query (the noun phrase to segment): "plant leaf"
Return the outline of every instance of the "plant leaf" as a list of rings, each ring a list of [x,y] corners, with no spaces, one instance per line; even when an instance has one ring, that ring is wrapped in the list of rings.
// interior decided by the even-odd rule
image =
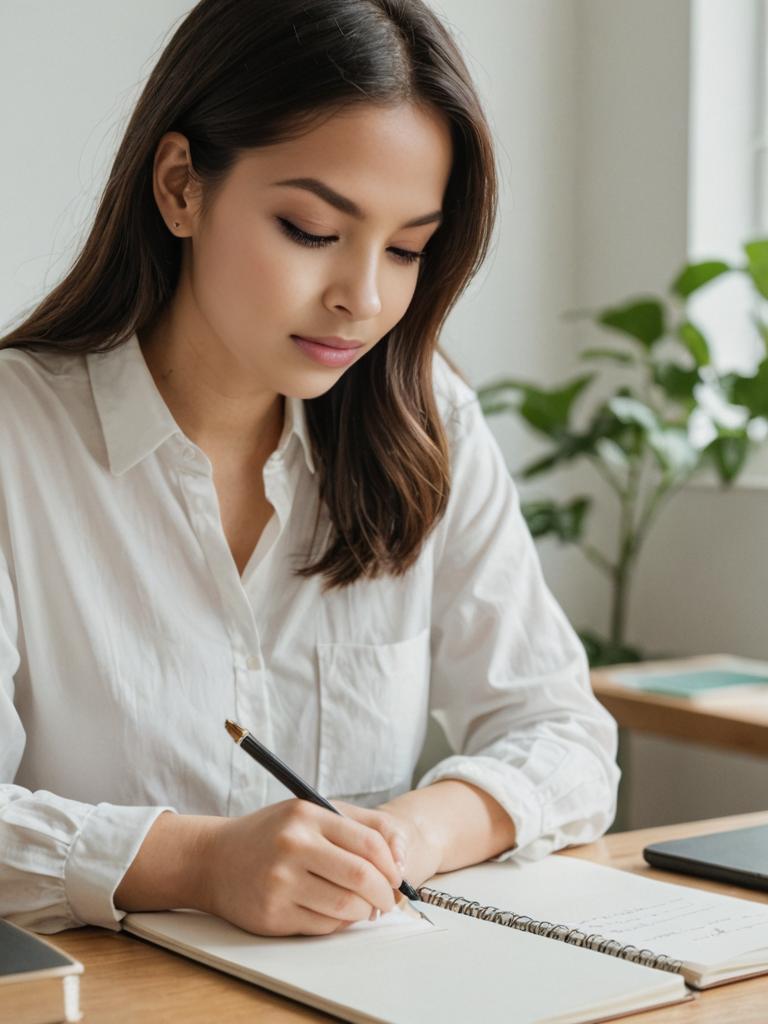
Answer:
[[[487,416],[495,415],[508,412],[517,412],[519,407],[519,403],[506,400],[495,400],[481,397],[480,402],[483,413]]]
[[[581,351],[580,358],[586,360],[604,360],[616,362],[622,364],[635,364],[637,361],[636,357],[630,352],[624,352],[617,350],[605,348],[592,348]]]
[[[567,462],[594,450],[594,438],[589,432],[582,434],[564,432],[559,436],[557,445],[555,449],[523,468],[520,475],[525,479],[529,479],[553,468],[560,463]]]
[[[665,311],[661,303],[655,299],[638,299],[621,306],[605,309],[599,314],[597,322],[605,326],[619,331],[639,341],[649,350],[665,333]]]
[[[524,479],[530,479],[552,469],[558,464],[564,460],[564,457],[559,449],[556,450],[538,459],[524,467],[520,470],[519,475]]]
[[[584,497],[580,497],[561,505],[548,500],[525,503],[521,505],[521,510],[533,537],[539,538],[549,534],[555,534],[561,542],[571,542],[579,539],[582,534],[585,516],[591,504],[591,499]]]
[[[689,440],[686,432],[680,428],[673,427],[654,430],[648,434],[648,444],[666,475],[674,479],[682,479],[691,474],[696,468],[700,460],[700,454],[693,446]]]
[[[729,484],[736,478],[745,463],[749,448],[749,440],[745,433],[737,434],[724,434],[714,439],[704,450],[712,460],[722,482]]]
[[[623,448],[611,438],[607,437],[599,437],[595,443],[595,450],[598,455],[604,464],[611,468],[617,469],[623,472],[627,470],[629,466],[629,459],[627,454]]]
[[[620,395],[612,398],[608,401],[608,407],[620,422],[635,425],[648,432],[658,429],[658,421],[655,412],[639,399]]]
[[[567,428],[573,404],[584,389],[593,379],[593,374],[585,374],[553,390],[544,390],[522,381],[507,379],[493,382],[477,391],[484,410],[517,412],[531,427],[551,438],[558,438]],[[511,392],[507,399],[502,396]]]
[[[598,408],[595,412],[587,430],[583,437],[583,447],[585,454],[597,451],[597,444],[601,438],[608,438],[612,441],[630,458],[639,453],[642,447],[644,431],[634,423],[622,422],[611,409],[609,401]],[[615,397],[621,398],[632,397],[628,389],[621,388]]]
[[[684,401],[690,403],[695,402],[694,391],[695,386],[700,383],[701,379],[696,369],[688,370],[674,363],[656,363],[653,368],[653,379],[671,399]]]
[[[500,412],[513,412],[518,408],[524,384],[510,379],[502,379],[477,388],[477,396],[484,413],[488,415]]]
[[[720,275],[734,269],[722,261],[705,261],[684,266],[670,287],[671,292],[685,299],[695,291]]]
[[[757,240],[745,244],[744,249],[748,259],[747,271],[752,278],[759,292],[764,298],[768,298],[768,240]]]
[[[767,354],[768,354],[768,325],[757,317],[754,318],[755,325],[761,337]]]
[[[729,398],[733,404],[744,406],[749,410],[752,416],[768,416],[768,358],[760,363],[754,376],[747,377],[736,374],[729,375],[732,379]]]
[[[593,375],[589,374],[575,379],[561,388],[550,391],[541,390],[533,387],[528,387],[525,392],[525,398],[520,408],[520,413],[533,428],[551,437],[556,437],[565,430],[568,424],[573,404],[584,389],[593,379]]]
[[[680,339],[694,358],[697,366],[709,365],[711,360],[710,355],[709,345],[701,331],[691,321],[685,321],[678,328],[677,334]]]
[[[579,631],[579,637],[586,651],[590,667],[606,666],[630,662],[636,662],[642,660],[644,654],[637,648],[623,644],[617,644],[593,632],[593,631]]]

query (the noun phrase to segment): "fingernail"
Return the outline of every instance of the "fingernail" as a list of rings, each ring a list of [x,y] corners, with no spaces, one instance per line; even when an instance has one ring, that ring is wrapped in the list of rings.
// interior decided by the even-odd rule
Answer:
[[[369,921],[373,922],[378,920],[381,916],[381,912],[379,908],[373,907],[371,913],[369,917]]]

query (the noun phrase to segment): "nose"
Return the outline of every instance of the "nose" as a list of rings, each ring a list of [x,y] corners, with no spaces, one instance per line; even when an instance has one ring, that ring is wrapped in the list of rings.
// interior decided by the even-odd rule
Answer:
[[[377,259],[373,256],[367,259],[351,254],[349,258],[335,266],[333,279],[325,291],[324,300],[326,307],[335,312],[345,312],[351,320],[362,321],[376,317],[381,313],[382,305],[378,276],[379,267]]]

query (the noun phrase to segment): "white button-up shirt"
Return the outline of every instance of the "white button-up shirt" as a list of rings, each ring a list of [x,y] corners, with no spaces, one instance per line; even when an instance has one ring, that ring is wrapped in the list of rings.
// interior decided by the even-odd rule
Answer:
[[[283,436],[264,468],[265,490],[274,511],[241,577],[223,532],[210,460],[179,428],[156,387],[135,336],[114,351],[86,355],[10,349],[0,351],[0,916],[46,933],[84,923],[120,927],[112,895],[159,812],[241,816],[289,793],[233,744],[223,728],[226,717],[239,721],[325,795],[374,806],[410,788],[431,711],[456,752],[416,781],[422,786],[446,778],[468,781],[491,794],[516,822],[517,846],[503,855],[534,859],[561,846],[593,840],[612,822],[618,778],[615,723],[592,695],[584,651],[546,586],[508,471],[472,391],[438,358],[435,387],[452,450],[452,488],[447,511],[409,572],[322,593],[323,578],[294,575],[309,551],[317,505],[317,479],[301,400],[287,399]],[[319,538],[331,536],[326,517]]]

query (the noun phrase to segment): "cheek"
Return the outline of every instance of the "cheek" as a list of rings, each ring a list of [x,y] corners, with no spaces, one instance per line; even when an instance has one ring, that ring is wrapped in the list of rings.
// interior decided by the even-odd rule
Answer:
[[[388,321],[386,330],[388,330],[401,320],[410,305],[416,290],[416,273],[411,274],[408,270],[399,270],[393,274],[387,293],[386,302],[383,306],[382,312]]]
[[[310,287],[310,280],[305,267],[303,273],[297,273],[296,260],[285,246],[275,242],[273,235],[262,223],[251,225],[235,220],[231,222],[222,219],[201,235],[199,245],[194,254],[194,273],[196,294],[215,320],[234,326],[245,323],[252,325],[252,315],[258,315],[261,323],[285,317]]]

